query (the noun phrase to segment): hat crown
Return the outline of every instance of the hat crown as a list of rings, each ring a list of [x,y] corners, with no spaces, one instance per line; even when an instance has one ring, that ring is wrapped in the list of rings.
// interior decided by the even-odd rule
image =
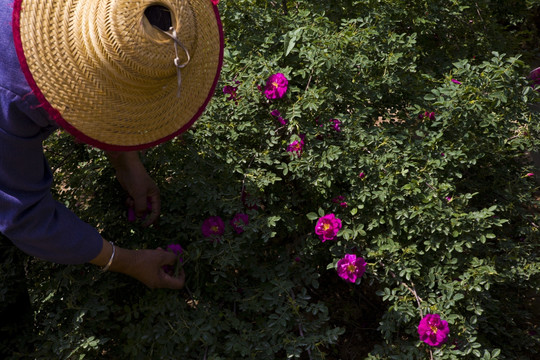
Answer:
[[[174,60],[176,56],[174,46],[174,41],[149,21],[145,13],[151,7],[159,6],[169,10],[172,27],[176,30],[178,37],[190,54],[196,50],[195,18],[193,12],[187,1],[163,1],[158,3],[154,0],[140,1],[112,0],[96,0],[92,2],[79,1],[73,10],[72,30],[76,40],[72,43],[74,54],[87,55],[85,60],[88,65],[88,70],[99,84],[102,77],[115,80],[124,85],[148,87],[154,86],[161,87],[173,77],[177,76]],[[180,62],[187,61],[185,53],[179,53]],[[130,2],[130,6],[125,5]]]

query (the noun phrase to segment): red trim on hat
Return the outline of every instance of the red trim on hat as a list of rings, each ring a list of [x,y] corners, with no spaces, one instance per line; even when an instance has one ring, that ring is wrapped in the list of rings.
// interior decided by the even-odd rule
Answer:
[[[129,151],[140,150],[155,146],[171,139],[186,131],[202,115],[214,93],[219,79],[223,63],[224,49],[224,36],[222,24],[217,6],[213,5],[219,32],[220,44],[220,50],[217,71],[212,86],[206,99],[197,112],[190,121],[177,131],[167,136],[152,142],[138,145],[114,145],[101,142],[86,135],[74,127],[65,120],[57,109],[54,108],[47,100],[37,85],[32,75],[25,57],[21,36],[20,27],[20,16],[23,0],[15,0],[13,7],[13,31],[14,43],[16,51],[22,71],[28,83],[39,102],[41,107],[45,110],[54,121],[80,141],[107,151]]]

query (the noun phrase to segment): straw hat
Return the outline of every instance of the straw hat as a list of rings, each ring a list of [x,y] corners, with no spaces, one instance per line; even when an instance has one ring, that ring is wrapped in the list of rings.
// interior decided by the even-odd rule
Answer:
[[[53,119],[80,140],[106,150],[133,150],[146,148],[168,140],[186,130],[201,115],[214,92],[222,65],[223,55],[223,32],[217,8],[211,0],[15,0],[13,19],[14,41],[23,72],[38,100]]]

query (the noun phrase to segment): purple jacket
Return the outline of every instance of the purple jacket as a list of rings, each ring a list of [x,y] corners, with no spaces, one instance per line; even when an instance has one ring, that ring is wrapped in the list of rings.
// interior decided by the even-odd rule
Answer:
[[[63,264],[78,264],[86,262],[96,257],[102,248],[102,240],[97,230],[81,220],[63,205],[53,199],[50,190],[52,182],[52,174],[43,152],[42,141],[48,137],[57,127],[38,106],[37,100],[31,91],[20,68],[13,41],[12,28],[12,0],[0,0],[0,56],[0,232],[26,253],[39,258]]]

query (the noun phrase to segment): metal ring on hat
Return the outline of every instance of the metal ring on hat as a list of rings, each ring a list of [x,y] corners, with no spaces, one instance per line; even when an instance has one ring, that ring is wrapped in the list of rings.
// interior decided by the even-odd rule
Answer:
[[[174,42],[175,54],[176,56],[174,60],[174,64],[177,69],[178,86],[177,91],[177,97],[180,97],[181,91],[181,69],[187,66],[190,61],[190,55],[187,49],[178,38],[176,30],[172,26],[168,31],[164,31],[156,27],[158,29],[172,38]],[[186,55],[187,60],[183,63],[179,64],[180,59],[178,55],[178,47],[181,47],[184,51]]]

